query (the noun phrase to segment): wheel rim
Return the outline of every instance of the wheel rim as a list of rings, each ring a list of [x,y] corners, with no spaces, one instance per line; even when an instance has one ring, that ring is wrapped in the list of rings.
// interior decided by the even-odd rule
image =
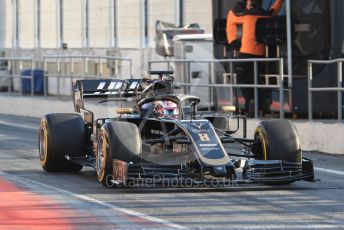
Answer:
[[[97,155],[96,164],[97,174],[99,179],[102,180],[104,176],[106,159],[106,140],[103,134],[101,134],[99,138],[98,143]]]
[[[43,160],[45,156],[44,154],[45,150],[44,136],[44,132],[43,129],[40,129],[39,138],[39,156],[41,160]]]

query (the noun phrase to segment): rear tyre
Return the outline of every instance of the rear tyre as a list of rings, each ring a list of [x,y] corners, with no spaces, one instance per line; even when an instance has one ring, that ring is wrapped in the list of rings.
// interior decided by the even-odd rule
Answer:
[[[270,121],[261,121],[255,131],[254,138],[259,144],[255,146],[252,150],[256,156],[257,159],[264,160],[280,160],[292,163],[302,163],[302,154],[301,147],[296,128],[290,121],[286,120],[274,120]],[[289,184],[293,182],[283,182],[281,183],[272,183],[275,184]]]
[[[48,172],[77,172],[81,170],[83,166],[70,161],[66,160],[65,155],[69,155],[71,157],[82,157],[85,143],[85,128],[83,120],[78,114],[69,114],[61,113],[59,114],[49,114],[43,117],[40,122],[39,135],[39,155],[40,163],[43,169]]]
[[[98,136],[98,146],[96,160],[96,166],[98,181],[105,186],[110,187],[114,186],[111,180],[113,179],[113,166],[112,160],[114,159],[123,161],[127,163],[131,162],[134,163],[140,163],[141,148],[142,146],[140,133],[136,125],[131,123],[125,122],[115,121],[113,122],[105,123],[100,130]]]

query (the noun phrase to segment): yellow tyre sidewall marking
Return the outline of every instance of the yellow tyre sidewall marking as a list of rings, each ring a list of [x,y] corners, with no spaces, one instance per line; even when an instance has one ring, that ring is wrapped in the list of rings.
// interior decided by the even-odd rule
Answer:
[[[47,161],[48,153],[48,128],[47,121],[46,119],[42,119],[40,123],[40,128],[43,132],[43,143],[44,147],[43,160],[41,157],[41,152],[40,155],[40,162],[41,166],[45,166]]]
[[[258,136],[261,138],[263,151],[263,160],[267,160],[267,142],[266,138],[262,129],[258,127],[256,131],[257,134],[258,132]]]

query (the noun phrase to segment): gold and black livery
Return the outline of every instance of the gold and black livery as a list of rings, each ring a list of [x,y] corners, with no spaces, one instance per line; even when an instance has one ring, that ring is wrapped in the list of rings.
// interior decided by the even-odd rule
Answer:
[[[158,80],[133,79],[123,80],[76,80],[73,91],[74,109],[80,114],[48,114],[42,118],[39,135],[39,153],[41,166],[48,172],[73,172],[80,171],[84,165],[95,168],[99,182],[106,186],[127,185],[134,181],[149,181],[153,183],[164,182],[170,180],[187,181],[199,184],[213,182],[226,183],[230,182],[243,183],[286,184],[301,180],[314,182],[313,162],[303,157],[300,143],[295,126],[287,120],[260,121],[252,139],[246,137],[246,118],[242,116],[234,116],[232,107],[222,108],[217,112],[197,111],[197,106],[200,101],[198,97],[180,93],[180,89],[173,82],[170,71],[158,71],[150,73],[160,75]],[[118,106],[116,118],[94,118],[94,113],[85,108],[85,100],[95,100],[100,103],[114,103]],[[157,104],[161,104],[162,112],[155,111]],[[235,134],[241,133],[241,137]]]

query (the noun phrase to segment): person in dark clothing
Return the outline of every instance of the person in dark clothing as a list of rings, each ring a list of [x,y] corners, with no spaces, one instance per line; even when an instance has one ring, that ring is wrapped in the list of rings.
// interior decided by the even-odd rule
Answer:
[[[247,0],[246,5],[245,15],[240,17],[232,17],[233,23],[238,22],[243,23],[243,29],[242,42],[238,58],[243,59],[264,58],[265,50],[265,45],[257,42],[256,37],[256,23],[259,18],[268,18],[277,15],[281,8],[284,0],[276,0],[275,2],[269,10],[264,10],[262,7],[262,0]],[[241,62],[236,65],[236,70],[238,77],[238,84],[254,84],[254,64],[251,62]],[[242,92],[245,99],[245,109],[248,114],[248,116],[252,117],[254,112],[254,93],[253,89],[245,88],[241,88]],[[257,65],[258,69],[258,76],[263,68],[261,62]],[[260,103],[259,108],[266,107],[267,106]]]
[[[226,23],[226,32],[228,45],[227,48],[233,52],[228,52],[226,58],[235,58],[238,56],[238,52],[241,46],[242,27],[243,21],[243,16],[245,15],[246,7],[246,0],[237,0],[230,10],[228,11]],[[231,69],[235,71],[237,63],[233,63],[232,66],[227,63],[226,65],[226,69],[229,70]],[[236,98],[238,98],[238,93],[239,89],[235,88],[233,91]],[[235,102],[233,102],[237,108],[239,108],[238,101],[239,100],[235,100]]]

